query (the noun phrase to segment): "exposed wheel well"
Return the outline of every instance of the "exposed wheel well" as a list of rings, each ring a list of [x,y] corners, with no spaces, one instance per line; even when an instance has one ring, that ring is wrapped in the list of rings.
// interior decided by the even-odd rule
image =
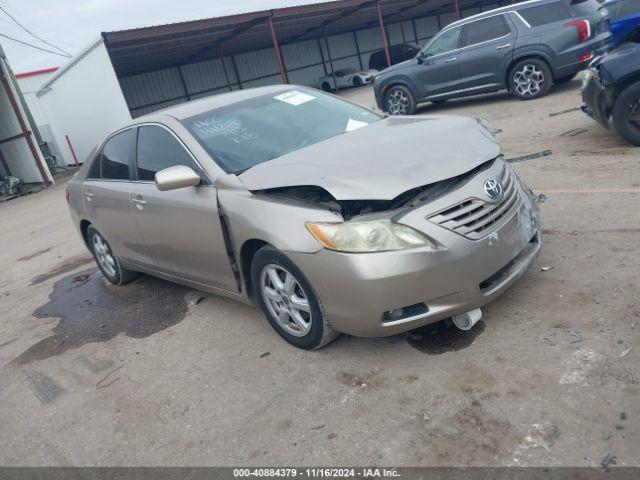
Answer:
[[[531,55],[527,55],[514,60],[510,63],[508,68],[506,72],[505,80],[505,84],[509,91],[511,87],[510,83],[510,79],[511,73],[516,64],[524,60],[531,59],[536,59],[541,61],[545,63],[551,72],[552,77],[554,77],[553,69],[551,67],[548,61],[544,57],[540,55],[533,54]]]
[[[80,229],[82,236],[83,239],[87,248],[89,248],[88,229],[90,225],[91,225],[89,221],[83,219],[80,223]]]
[[[253,297],[253,292],[251,278],[251,264],[254,257],[258,250],[269,244],[263,240],[253,239],[245,242],[241,248],[240,255],[242,274],[244,281],[244,286],[249,297]]]

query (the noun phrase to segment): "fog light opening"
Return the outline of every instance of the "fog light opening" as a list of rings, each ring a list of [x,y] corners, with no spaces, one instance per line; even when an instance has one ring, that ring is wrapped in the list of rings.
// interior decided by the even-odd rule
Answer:
[[[467,331],[471,329],[482,317],[482,312],[479,308],[465,313],[451,317],[455,326],[462,330]]]
[[[383,313],[383,323],[387,323],[402,320],[424,314],[429,311],[427,306],[423,303],[416,304],[403,307],[390,310]]]

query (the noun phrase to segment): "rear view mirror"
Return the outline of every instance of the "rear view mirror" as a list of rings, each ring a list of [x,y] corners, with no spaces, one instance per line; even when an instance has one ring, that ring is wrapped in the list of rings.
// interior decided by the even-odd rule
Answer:
[[[184,188],[194,186],[198,186],[201,182],[201,178],[194,170],[189,167],[181,165],[178,165],[161,170],[155,174],[155,184],[159,191],[166,191]]]

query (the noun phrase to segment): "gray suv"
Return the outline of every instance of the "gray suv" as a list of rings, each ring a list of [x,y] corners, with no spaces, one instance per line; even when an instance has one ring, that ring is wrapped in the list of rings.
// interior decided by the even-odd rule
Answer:
[[[533,0],[485,12],[449,25],[428,42],[415,58],[388,68],[375,77],[375,95],[378,106],[392,115],[411,115],[418,103],[428,101],[438,103],[450,98],[486,93],[507,89],[515,96],[522,99],[533,99],[545,95],[553,84],[568,81],[588,65],[591,59],[607,50],[611,39],[608,11],[599,8],[598,0]]]

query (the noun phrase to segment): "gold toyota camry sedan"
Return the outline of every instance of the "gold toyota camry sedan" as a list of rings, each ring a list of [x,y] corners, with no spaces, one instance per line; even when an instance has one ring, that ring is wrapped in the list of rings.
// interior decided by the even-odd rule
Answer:
[[[306,349],[323,347],[342,332],[359,336],[389,336],[450,317],[459,328],[469,329],[481,318],[481,307],[499,296],[526,271],[541,247],[538,213],[533,194],[502,159],[500,146],[486,125],[476,119],[451,116],[385,117],[331,95],[303,87],[275,86],[227,93],[181,105],[140,118],[112,133],[99,145],[69,183],[67,194],[73,221],[107,280],[121,286],[142,273],[258,305],[274,329],[291,344]]]

